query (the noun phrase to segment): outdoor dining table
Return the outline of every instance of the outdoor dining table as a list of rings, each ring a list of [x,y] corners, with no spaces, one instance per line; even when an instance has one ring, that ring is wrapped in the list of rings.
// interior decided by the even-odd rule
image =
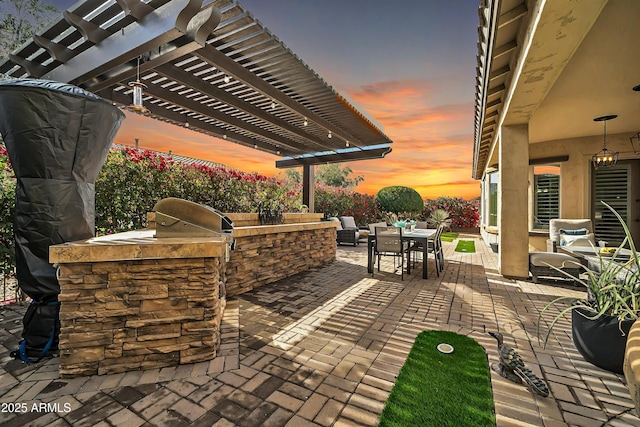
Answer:
[[[422,249],[422,277],[426,280],[428,277],[427,261],[428,257],[428,240],[433,238],[436,233],[437,229],[415,229],[412,231],[403,231],[402,236],[403,241],[413,241],[421,243]],[[370,234],[368,237],[368,242],[367,246],[368,252],[368,273],[373,273],[374,269],[375,253],[375,234]],[[406,251],[407,261],[407,274],[410,274],[411,270],[411,266],[410,259],[411,251]]]

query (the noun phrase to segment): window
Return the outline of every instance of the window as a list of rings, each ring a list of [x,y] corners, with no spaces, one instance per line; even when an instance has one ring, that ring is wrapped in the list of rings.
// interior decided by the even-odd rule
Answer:
[[[560,165],[539,165],[533,167],[533,229],[542,230],[549,230],[549,220],[555,218],[559,218],[560,186]]]
[[[498,172],[493,172],[488,175],[488,206],[487,210],[488,214],[488,226],[498,226],[498,179],[499,177]]]

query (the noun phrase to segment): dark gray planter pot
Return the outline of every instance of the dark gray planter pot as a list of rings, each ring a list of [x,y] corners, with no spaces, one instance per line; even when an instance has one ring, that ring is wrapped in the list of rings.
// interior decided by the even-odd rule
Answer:
[[[574,344],[585,360],[601,368],[614,373],[623,374],[623,365],[628,333],[635,320],[625,320],[620,325],[617,317],[605,315],[596,320],[587,319],[584,315],[592,317],[596,312],[580,308],[572,310],[572,331]]]

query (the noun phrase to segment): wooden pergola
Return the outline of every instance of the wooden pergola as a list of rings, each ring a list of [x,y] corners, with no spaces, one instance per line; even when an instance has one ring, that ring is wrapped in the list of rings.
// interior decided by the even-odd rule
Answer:
[[[389,138],[342,96],[320,77],[237,2],[229,0],[149,0],[85,0],[64,11],[62,16],[11,54],[9,59],[0,64],[0,73],[16,78],[28,76],[74,84],[124,107],[132,105],[132,81],[144,84],[142,100],[145,108],[136,111],[154,118],[281,157],[275,164],[280,168],[304,166],[303,201],[313,207],[313,166],[328,163],[380,158],[391,151]]]

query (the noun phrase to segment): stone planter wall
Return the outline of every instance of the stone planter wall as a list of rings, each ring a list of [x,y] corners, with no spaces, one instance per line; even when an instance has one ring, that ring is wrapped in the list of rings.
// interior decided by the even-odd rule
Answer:
[[[183,259],[137,260],[68,264],[60,265],[61,306],[60,361],[60,377],[72,377],[80,375],[108,374],[143,369],[151,369],[210,360],[215,357],[219,341],[219,328],[226,299],[219,297],[221,281],[224,277],[224,264],[220,258],[191,258]]]
[[[227,264],[226,277],[227,294],[231,296],[243,293],[255,288],[265,285],[321,265],[335,259],[336,253],[336,230],[335,223],[322,223],[300,224],[239,228],[234,229],[234,236],[236,243],[235,249],[231,254],[231,261]]]

